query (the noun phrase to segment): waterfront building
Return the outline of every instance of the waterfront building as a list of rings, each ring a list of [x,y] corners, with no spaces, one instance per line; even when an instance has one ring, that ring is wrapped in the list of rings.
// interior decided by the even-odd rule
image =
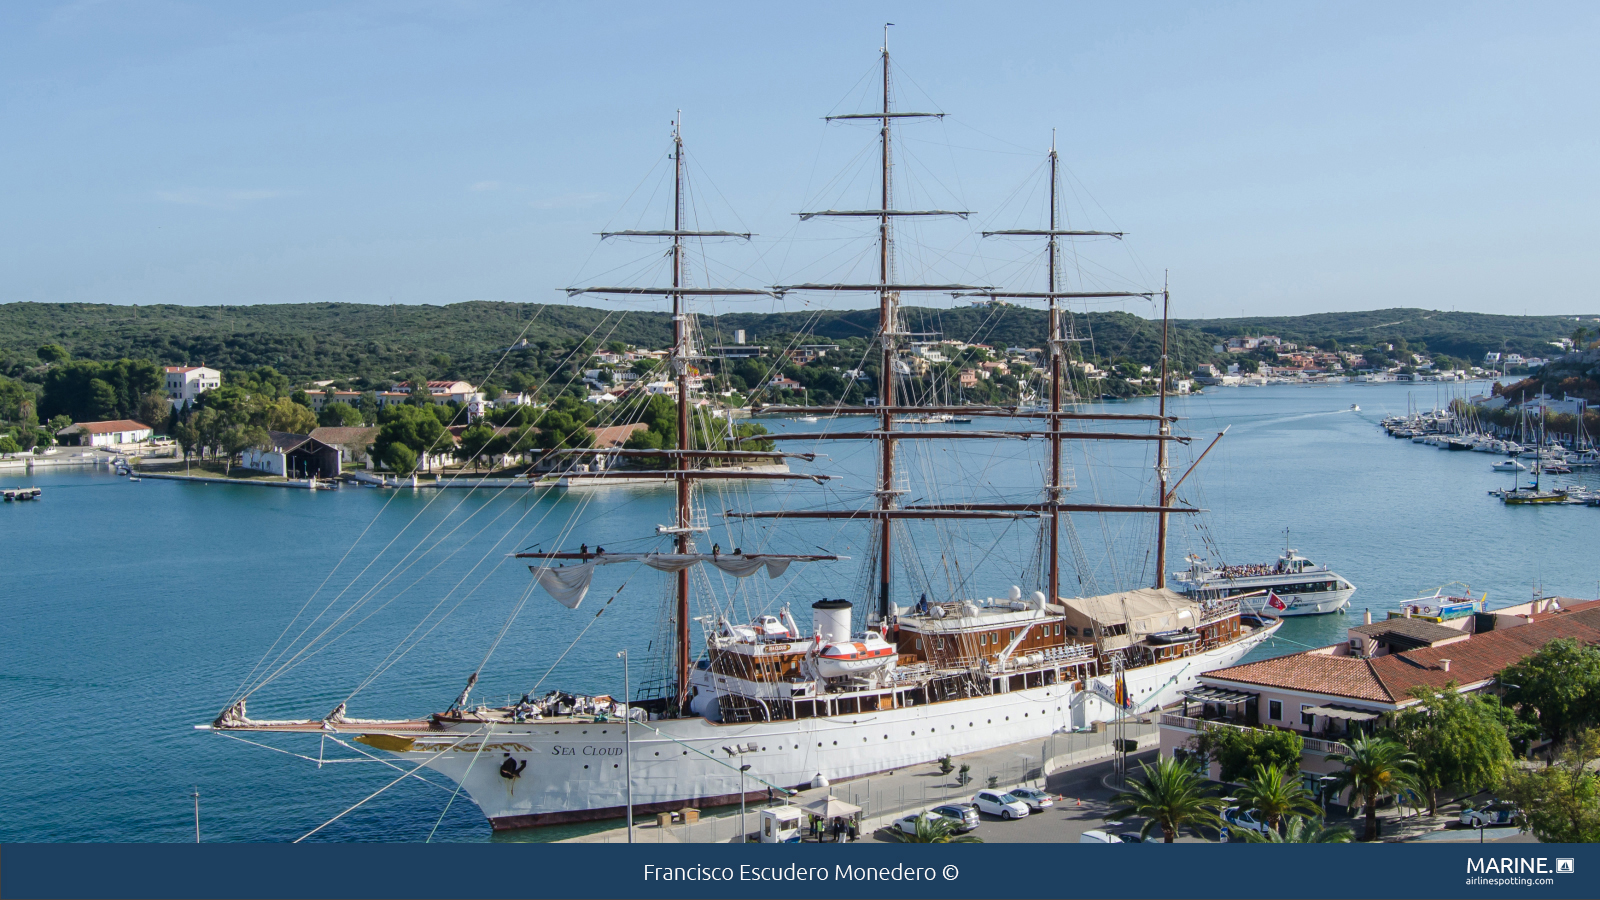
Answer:
[[[361,465],[371,468],[372,464],[370,449],[375,440],[379,430],[376,426],[336,426],[332,427],[318,427],[310,433],[309,438],[338,449],[342,468],[344,464]]]
[[[222,378],[221,371],[202,366],[169,366],[164,368],[164,383],[169,403],[175,408],[184,408],[191,405],[203,391],[214,389],[220,386]]]
[[[1544,598],[1489,612],[1469,603],[1409,605],[1389,618],[1352,627],[1343,643],[1201,673],[1198,686],[1186,692],[1182,706],[1161,716],[1161,752],[1165,755],[1187,752],[1202,729],[1212,727],[1241,729],[1274,728],[1297,731],[1305,742],[1300,771],[1312,790],[1320,777],[1339,770],[1325,756],[1346,751],[1351,736],[1375,731],[1396,713],[1421,702],[1410,695],[1415,688],[1442,689],[1453,682],[1462,694],[1497,689],[1497,674],[1561,637],[1600,644],[1600,601]],[[1219,766],[1211,761],[1209,775],[1219,779]]]
[[[333,478],[341,473],[341,453],[338,447],[327,444],[311,436],[274,431],[269,431],[269,446],[248,448],[242,455],[240,464],[243,468],[296,478]]]
[[[142,443],[149,440],[154,432],[150,426],[131,420],[111,420],[98,422],[76,423],[55,432],[59,443],[70,446],[116,446]]]

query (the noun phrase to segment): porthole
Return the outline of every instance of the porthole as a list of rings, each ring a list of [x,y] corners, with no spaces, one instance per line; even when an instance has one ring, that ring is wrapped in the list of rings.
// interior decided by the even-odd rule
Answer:
[[[833,745],[836,746],[837,746],[838,742],[837,741],[833,741]]]
[[[588,765],[584,765],[584,767],[582,767],[586,770],[590,768],[589,767]]]
[[[817,746],[820,747],[821,747],[824,745],[820,742],[818,742]]]
[[[886,734],[882,737],[886,740],[890,737]]]
[[[661,755],[661,751],[657,749],[656,753],[657,757]]]
[[[618,764],[614,764],[613,767],[614,769],[619,768],[619,766]]]

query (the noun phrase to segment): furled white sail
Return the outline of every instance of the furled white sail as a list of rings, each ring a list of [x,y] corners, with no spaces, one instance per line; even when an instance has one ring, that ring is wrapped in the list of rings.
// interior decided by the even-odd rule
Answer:
[[[582,564],[566,567],[530,566],[537,583],[556,600],[569,608],[576,608],[586,595],[596,566],[640,562],[660,571],[677,572],[702,562],[711,564],[720,570],[739,578],[749,577],[764,569],[770,579],[782,576],[792,562],[836,559],[832,556],[761,554],[708,554],[606,553],[597,555]]]

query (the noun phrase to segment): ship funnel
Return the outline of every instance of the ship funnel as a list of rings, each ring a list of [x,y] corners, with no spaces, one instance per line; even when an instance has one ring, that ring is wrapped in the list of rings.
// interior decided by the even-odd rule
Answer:
[[[824,643],[848,640],[851,634],[852,603],[843,599],[830,600],[824,599],[812,604],[814,631]]]

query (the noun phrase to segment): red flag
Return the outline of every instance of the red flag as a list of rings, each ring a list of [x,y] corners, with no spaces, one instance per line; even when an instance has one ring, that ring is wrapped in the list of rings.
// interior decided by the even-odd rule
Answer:
[[[1267,604],[1272,607],[1281,611],[1287,609],[1287,605],[1277,596],[1275,592],[1270,591],[1267,600]]]

